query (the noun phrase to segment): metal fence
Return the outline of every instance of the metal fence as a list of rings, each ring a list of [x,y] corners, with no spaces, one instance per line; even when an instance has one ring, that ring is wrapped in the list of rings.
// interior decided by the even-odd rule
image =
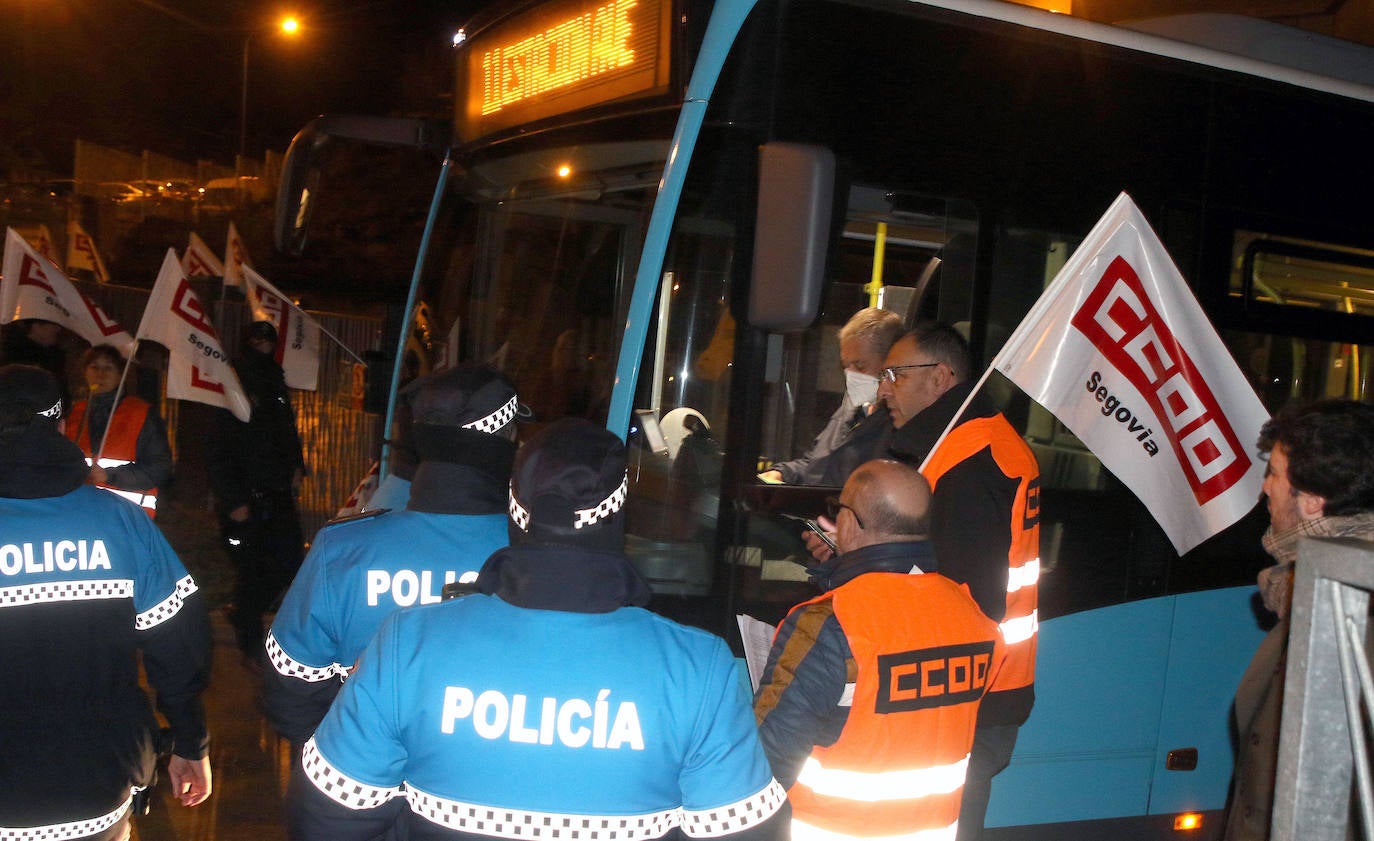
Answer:
[[[293,390],[291,396],[310,474],[302,489],[300,502],[303,529],[308,539],[331,518],[370,468],[381,448],[383,419],[379,413],[363,411],[364,370],[330,338],[322,336],[320,378],[316,392]],[[162,407],[177,464],[174,494],[196,505],[210,505],[209,485],[205,470],[206,442],[213,425],[213,408],[183,401],[166,400]],[[311,312],[324,328],[358,356],[381,348],[383,324],[379,318]],[[240,301],[216,301],[219,283],[197,280],[192,285],[213,313],[224,349],[231,357],[237,354],[245,320],[251,318],[247,307]],[[131,333],[136,329],[148,297],[148,289],[78,283],[85,292]],[[154,346],[140,350],[139,360],[143,367],[165,374],[166,352]],[[69,363],[69,375],[80,375]]]
[[[1291,623],[1272,832],[1275,841],[1341,841],[1348,837],[1374,838],[1374,798],[1371,794],[1370,712],[1374,707],[1374,682],[1371,678],[1367,636],[1371,592],[1374,588],[1374,542],[1303,539],[1300,544]],[[1361,804],[1352,811],[1352,799]]]

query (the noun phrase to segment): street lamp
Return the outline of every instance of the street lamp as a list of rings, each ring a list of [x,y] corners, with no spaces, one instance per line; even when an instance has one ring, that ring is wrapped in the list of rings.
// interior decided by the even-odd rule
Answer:
[[[241,89],[239,147],[238,153],[240,158],[246,156],[246,133],[248,109],[249,70],[250,41],[255,33],[252,29],[244,33],[242,49],[242,76]],[[290,15],[280,20],[276,29],[283,34],[294,37],[299,34],[301,24],[298,18]]]

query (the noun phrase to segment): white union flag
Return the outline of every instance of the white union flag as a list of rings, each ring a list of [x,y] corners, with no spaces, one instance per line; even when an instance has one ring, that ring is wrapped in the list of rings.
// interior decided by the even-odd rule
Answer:
[[[1259,496],[1265,468],[1254,447],[1267,412],[1186,285],[1160,241],[1131,199],[1123,192],[1075,252],[992,363],[1067,426],[1148,507],[1180,555],[1229,526],[1253,508]]]

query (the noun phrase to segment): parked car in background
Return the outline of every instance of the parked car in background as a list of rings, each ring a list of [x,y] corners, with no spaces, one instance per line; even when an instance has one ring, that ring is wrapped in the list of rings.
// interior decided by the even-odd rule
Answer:
[[[264,180],[256,176],[231,176],[209,180],[200,190],[199,211],[209,213],[228,213],[255,205],[269,203],[273,198],[270,187]]]

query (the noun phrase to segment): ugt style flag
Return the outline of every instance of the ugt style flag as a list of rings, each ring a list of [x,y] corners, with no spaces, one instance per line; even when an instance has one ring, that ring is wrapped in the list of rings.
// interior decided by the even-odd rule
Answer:
[[[222,277],[225,272],[224,265],[197,233],[193,232],[189,236],[188,244],[183,254],[181,266],[188,277]]]
[[[1202,311],[1158,238],[1131,199],[1123,192],[1075,252],[992,363],[1067,426],[1148,507],[1180,555],[1234,523],[1255,505],[1266,467],[1256,454],[1255,443],[1267,412]]]
[[[0,285],[0,324],[23,319],[41,319],[54,322],[72,331],[91,344],[110,344],[126,355],[132,351],[135,340],[97,305],[79,291],[57,265],[42,255],[11,227],[7,229]]]
[[[320,360],[320,325],[252,268],[245,266],[242,270],[245,294],[255,321],[268,321],[276,327],[279,338],[275,351],[276,361],[283,368],[287,387],[313,391],[317,389]]]
[[[168,249],[143,315],[137,334],[138,339],[156,341],[169,350],[167,393],[169,398],[195,401],[228,409],[241,421],[248,422],[250,415],[250,405],[201,303],[191,288],[172,248]]]

